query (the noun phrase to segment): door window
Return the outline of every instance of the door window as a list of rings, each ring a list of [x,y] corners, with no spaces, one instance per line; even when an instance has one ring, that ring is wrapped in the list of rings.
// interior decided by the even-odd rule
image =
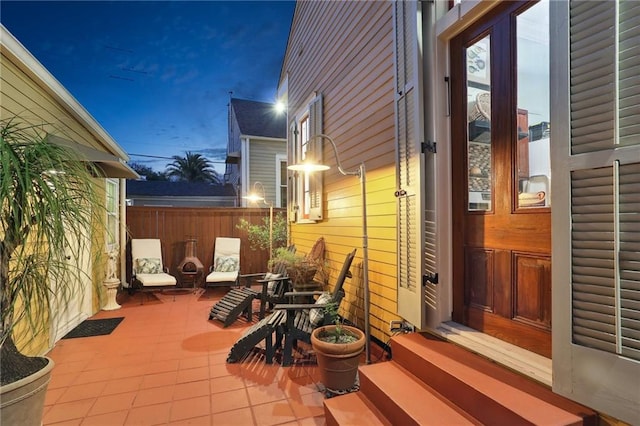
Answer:
[[[493,188],[492,180],[491,117],[490,57],[490,36],[488,35],[466,48],[468,132],[467,158],[468,170],[468,210],[473,211],[488,211],[492,209],[491,204]]]
[[[549,41],[549,32],[539,30],[549,26],[549,3],[544,0],[516,16],[517,100],[517,125],[516,129],[517,155],[518,208],[537,208],[550,206],[550,140]]]

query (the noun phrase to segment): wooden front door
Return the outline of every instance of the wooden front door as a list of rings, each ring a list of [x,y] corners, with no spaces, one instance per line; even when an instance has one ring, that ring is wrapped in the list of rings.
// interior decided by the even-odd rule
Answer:
[[[550,191],[549,126],[549,71],[548,2],[505,2],[495,10],[452,40],[450,47],[451,60],[452,134],[452,162],[454,229],[453,251],[454,257],[454,320],[490,335],[543,355],[551,357],[551,278]]]

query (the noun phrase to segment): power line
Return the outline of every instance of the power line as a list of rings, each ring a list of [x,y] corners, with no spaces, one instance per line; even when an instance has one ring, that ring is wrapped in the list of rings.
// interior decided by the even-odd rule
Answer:
[[[135,156],[138,157],[143,157],[150,158],[163,159],[172,160],[175,158],[171,157],[158,156],[150,155],[129,153],[128,153],[127,154],[131,157]],[[226,164],[226,162],[224,161],[215,161],[209,160],[209,162],[219,164]]]

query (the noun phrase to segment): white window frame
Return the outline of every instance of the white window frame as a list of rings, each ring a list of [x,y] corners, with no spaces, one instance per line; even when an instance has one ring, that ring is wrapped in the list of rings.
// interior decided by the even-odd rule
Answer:
[[[305,161],[307,150],[314,150],[317,161],[322,161],[322,139],[318,138],[310,141],[310,135],[322,133],[322,95],[315,94],[305,103],[305,107],[296,113],[292,121],[295,128],[295,138],[288,143],[294,144],[292,154],[291,164],[296,164]],[[322,210],[323,177],[321,172],[317,172],[312,175],[302,172],[294,172],[292,183],[295,187],[293,191],[290,210],[295,211],[295,223],[314,223],[323,219]],[[315,209],[312,205],[312,196],[320,204]],[[316,109],[315,114],[312,110],[314,104]],[[319,120],[318,124],[312,121]]]
[[[106,212],[105,217],[105,251],[109,252],[115,249],[119,248],[119,183],[118,179],[105,179],[105,208]]]
[[[283,177],[281,172],[283,164],[286,171],[287,159],[286,155],[278,154],[277,156],[276,154],[275,165],[276,174],[275,178],[276,196],[276,201],[275,206],[281,209],[286,202],[286,194],[288,193],[287,182],[286,176]],[[282,197],[283,191],[284,189],[285,198]]]

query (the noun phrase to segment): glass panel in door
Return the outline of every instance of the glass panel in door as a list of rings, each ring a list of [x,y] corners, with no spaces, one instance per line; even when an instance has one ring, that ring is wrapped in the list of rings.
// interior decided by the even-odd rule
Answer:
[[[466,54],[468,126],[467,164],[468,168],[468,211],[492,211],[492,196],[493,188],[491,176],[492,166],[491,131],[491,108],[490,65],[490,36],[488,35],[466,48]]]

